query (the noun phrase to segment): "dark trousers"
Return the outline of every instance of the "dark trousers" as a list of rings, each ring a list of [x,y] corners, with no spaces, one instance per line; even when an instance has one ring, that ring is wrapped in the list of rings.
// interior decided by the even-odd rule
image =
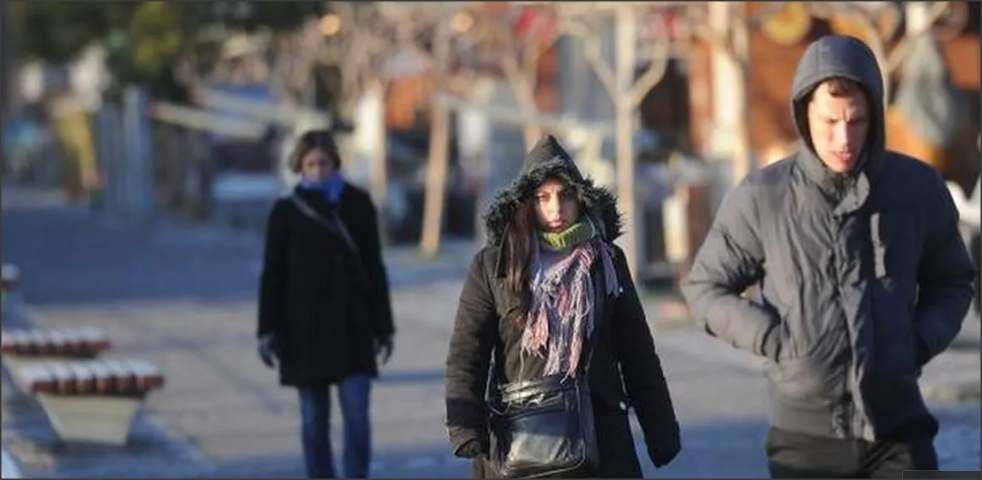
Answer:
[[[932,435],[880,440],[872,443],[862,440],[819,437],[770,427],[767,438],[766,450],[771,478],[819,478],[823,477],[842,478],[867,478],[886,477],[899,478],[904,470],[937,470],[938,464]]]

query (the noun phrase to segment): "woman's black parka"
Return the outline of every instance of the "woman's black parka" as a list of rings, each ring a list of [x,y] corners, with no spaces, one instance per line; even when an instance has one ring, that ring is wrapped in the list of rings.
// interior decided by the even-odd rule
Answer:
[[[613,195],[581,176],[575,165],[556,140],[549,136],[532,150],[518,179],[495,199],[486,216],[490,243],[474,256],[462,291],[446,363],[446,400],[448,433],[455,453],[471,439],[488,446],[487,411],[484,398],[492,355],[499,380],[504,383],[517,380],[520,366],[519,356],[522,330],[504,317],[506,313],[518,300],[504,285],[505,274],[502,243],[507,222],[521,201],[547,177],[561,177],[576,188],[584,206],[583,211],[599,226],[605,241],[611,242],[621,231]],[[656,465],[666,463],[678,450],[678,426],[667,386],[648,326],[622,251],[616,247],[615,266],[621,291],[609,296],[600,289],[596,290],[603,314],[598,323],[599,333],[589,373],[589,382],[593,397],[601,464],[598,476],[641,476],[627,418],[628,407],[634,408],[642,428],[649,453]],[[479,458],[475,466],[475,476],[494,476],[485,470],[484,460]],[[591,272],[594,279],[603,276],[602,262],[596,261]]]
[[[289,197],[277,199],[268,218],[264,262],[260,288],[258,334],[275,333],[280,361],[280,382],[284,385],[301,385],[324,381],[333,382],[354,373],[377,375],[373,339],[391,335],[394,331],[386,273],[382,259],[375,211],[367,192],[346,183],[337,206],[330,205],[320,191],[297,188],[293,191],[323,216],[334,207],[359,250],[356,256],[340,237],[302,213]]]

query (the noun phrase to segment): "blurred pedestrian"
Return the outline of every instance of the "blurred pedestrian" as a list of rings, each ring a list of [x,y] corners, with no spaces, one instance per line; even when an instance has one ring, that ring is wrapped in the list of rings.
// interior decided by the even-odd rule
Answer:
[[[69,201],[86,203],[93,200],[93,196],[102,185],[89,113],[85,109],[75,93],[69,89],[55,96],[49,103],[48,114],[65,159],[62,183],[66,197]]]
[[[959,330],[971,300],[974,270],[958,232],[958,215],[942,177],[926,163],[885,149],[883,79],[872,51],[857,38],[826,35],[808,46],[794,76],[791,107],[802,145],[792,156],[749,174],[725,199],[682,287],[695,318],[713,335],[767,359],[771,414],[766,448],[772,477],[838,477],[899,476],[906,469],[938,469],[933,440],[939,425],[927,409],[917,382],[925,363],[948,347]],[[746,288],[757,284],[755,295],[745,295]]]
[[[367,477],[371,454],[369,399],[371,379],[377,376],[376,355],[385,364],[392,352],[394,331],[386,274],[382,259],[375,209],[367,193],[345,181],[340,171],[340,157],[330,131],[314,130],[302,134],[290,159],[290,166],[302,179],[290,196],[277,200],[268,218],[264,262],[260,288],[258,334],[260,359],[269,367],[279,366],[280,384],[295,386],[299,392],[302,438],[307,475],[318,478],[335,476],[329,431],[330,411],[330,385],[336,385],[344,424],[344,473],[346,477]]]
[[[657,467],[669,463],[680,450],[679,430],[667,384],[623,252],[611,242],[622,233],[614,196],[581,175],[569,154],[549,135],[528,152],[522,172],[510,187],[499,193],[486,214],[488,243],[472,261],[461,295],[446,363],[446,408],[448,432],[455,456],[475,459],[472,472],[476,478],[506,475],[501,458],[522,458],[529,465],[547,461],[548,451],[536,450],[535,439],[523,444],[508,432],[496,432],[489,425],[500,424],[500,412],[514,410],[520,401],[509,403],[509,392],[574,384],[588,394],[594,433],[585,419],[586,442],[595,444],[597,453],[593,467],[564,472],[560,476],[641,477],[641,470],[628,421],[628,406],[633,406],[643,431],[649,456]]]

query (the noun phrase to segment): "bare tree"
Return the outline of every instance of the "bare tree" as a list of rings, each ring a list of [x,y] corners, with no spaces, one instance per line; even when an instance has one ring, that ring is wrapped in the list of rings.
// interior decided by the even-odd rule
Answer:
[[[607,4],[582,5],[574,4],[557,4],[560,33],[578,38],[583,44],[584,55],[614,104],[615,112],[616,162],[618,203],[625,222],[624,249],[631,271],[636,273],[639,266],[638,237],[635,202],[635,158],[633,146],[634,118],[636,110],[646,94],[664,77],[669,59],[670,39],[663,29],[661,10],[657,5],[619,2]],[[648,49],[647,65],[640,75],[635,75],[639,37],[639,24],[641,20],[656,31],[647,36],[652,43]],[[603,37],[602,23],[612,18],[614,22],[615,62],[613,66],[601,55],[601,44]]]
[[[467,5],[461,4],[377,2],[373,3],[356,3],[341,2],[333,4],[334,11],[320,21],[321,33],[328,36],[319,52],[318,63],[336,67],[341,75],[342,113],[350,118],[353,114],[358,100],[367,96],[384,103],[385,93],[392,78],[400,74],[395,66],[400,60],[411,59],[421,68],[429,70],[435,79],[438,93],[445,82],[449,56],[445,43],[448,37],[447,25],[453,13]],[[424,225],[421,243],[424,253],[436,253],[445,192],[447,162],[448,120],[445,108],[438,103],[435,95],[431,112],[431,134],[424,204]],[[375,119],[368,120],[381,135],[372,145],[374,149],[371,162],[372,191],[377,204],[384,205],[387,184],[384,110],[380,105]]]

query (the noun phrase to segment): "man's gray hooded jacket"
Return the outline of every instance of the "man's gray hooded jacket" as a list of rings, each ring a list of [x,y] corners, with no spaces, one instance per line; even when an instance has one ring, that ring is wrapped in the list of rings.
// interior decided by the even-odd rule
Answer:
[[[959,330],[971,298],[974,270],[957,230],[957,212],[940,175],[927,164],[885,149],[882,78],[871,50],[850,37],[826,36],[809,47],[799,64],[793,84],[792,113],[803,145],[796,154],[750,174],[727,196],[682,288],[694,316],[709,332],[737,347],[770,358],[767,372],[773,427],[821,436],[875,440],[920,422],[932,436],[938,426],[927,410],[917,383],[923,364],[948,346]],[[860,163],[846,182],[838,181],[817,156],[808,135],[806,102],[813,88],[830,77],[845,77],[860,83],[870,101],[870,129]],[[741,294],[753,284],[760,286],[754,299]]]

